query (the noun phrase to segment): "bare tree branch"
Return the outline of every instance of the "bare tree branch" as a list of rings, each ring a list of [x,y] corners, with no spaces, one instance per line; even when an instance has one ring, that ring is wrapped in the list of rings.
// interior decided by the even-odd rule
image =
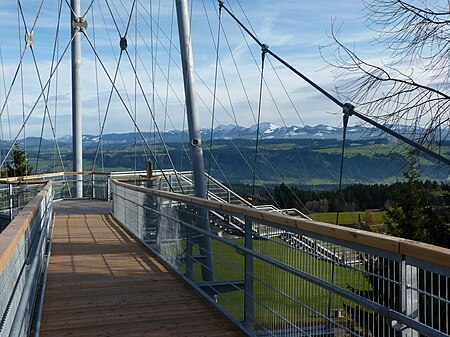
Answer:
[[[364,2],[367,10],[366,24],[379,33],[372,42],[385,48],[386,56],[377,63],[365,61],[358,55],[354,48],[350,48],[342,43],[340,37],[340,28],[333,23],[330,37],[332,41],[329,45],[322,48],[322,54],[325,60],[334,69],[340,83],[336,88],[339,95],[354,103],[358,108],[382,123],[407,125],[412,127],[412,132],[418,141],[426,145],[437,139],[442,139],[442,127],[449,127],[450,113],[450,21],[449,2],[443,1],[433,4],[425,0],[373,0]],[[332,49],[333,60],[328,60],[324,55],[323,48]],[[426,128],[426,133],[418,132],[420,128]]]

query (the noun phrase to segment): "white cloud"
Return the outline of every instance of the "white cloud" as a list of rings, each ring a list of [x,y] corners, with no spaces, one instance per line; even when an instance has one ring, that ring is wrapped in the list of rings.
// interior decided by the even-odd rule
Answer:
[[[114,91],[111,99],[105,132],[128,132],[134,128],[126,108],[136,119],[144,132],[152,125],[150,109],[160,125],[166,124],[167,129],[181,128],[184,120],[183,85],[180,69],[180,55],[175,51],[179,48],[176,22],[172,24],[172,2],[162,1],[160,9],[157,2],[152,2],[153,19],[149,18],[150,6],[139,0],[138,29],[133,14],[128,33],[128,52],[134,63],[136,47],[139,53],[137,65],[139,76],[144,93],[136,84],[133,70],[124,52],[116,85],[125,102],[127,109]],[[321,0],[310,2],[285,0],[280,1],[241,2],[245,15],[235,0],[225,2],[247,26],[249,20],[262,42],[268,43],[272,50],[329,90],[334,88],[332,74],[322,68],[325,64],[319,53],[319,45],[326,43],[331,20],[334,16],[349,24],[342,29],[346,39],[365,42],[371,35],[362,30],[361,3],[342,0],[332,2]],[[216,120],[223,124],[238,123],[247,126],[255,122],[254,117],[258,108],[260,49],[248,36],[244,39],[236,24],[227,13],[222,12],[223,29],[221,38],[220,53],[224,76],[219,72],[217,88]],[[305,124],[340,123],[340,116],[331,115],[337,110],[300,79],[271,59],[283,82],[283,88],[270,65],[266,64],[266,78],[276,103],[264,88],[262,119],[282,125],[281,118],[287,124],[302,124],[285,92],[285,88]],[[210,126],[216,55],[212,38],[217,39],[218,20],[215,2],[205,2],[205,9],[202,2],[195,2],[192,19],[192,36],[196,70],[209,89],[197,78],[197,90],[202,99],[198,103],[203,128]],[[99,114],[102,121],[107,107],[111,83],[97,62],[99,95],[97,99],[96,64],[87,41],[83,37],[82,48],[83,54],[82,73],[83,113],[84,133],[98,134]],[[96,41],[97,51],[109,74],[113,78],[119,52],[119,34],[107,8],[95,2],[93,8],[95,16],[93,21],[91,13],[87,15],[89,39]],[[71,99],[70,57],[69,52],[58,70],[58,91],[53,77],[48,106],[53,117],[57,111],[55,122],[58,136],[71,133],[70,119]],[[34,29],[34,46],[44,83],[49,75],[57,20],[57,4],[46,2]],[[18,63],[19,31],[16,6],[2,1],[0,12],[7,26],[0,46],[3,52],[6,89],[0,80],[0,102],[4,102],[4,90],[8,89]],[[40,92],[33,62],[28,52],[23,64],[25,113],[29,113]],[[8,102],[10,118],[16,132],[20,128],[22,115],[22,94],[19,75]],[[122,35],[127,24],[132,0],[122,2],[110,1],[117,25]],[[60,54],[71,37],[68,25],[70,12],[64,2],[58,53]],[[27,133],[39,132],[45,104],[40,99],[27,126]],[[38,6],[28,5],[24,9],[27,22],[33,23]],[[229,51],[223,33],[227,36],[232,55]],[[171,80],[169,88],[165,80],[168,76]],[[6,108],[1,121],[6,122]],[[240,80],[234,61],[239,68]],[[158,60],[152,59],[157,54]],[[277,112],[277,105],[282,115]]]

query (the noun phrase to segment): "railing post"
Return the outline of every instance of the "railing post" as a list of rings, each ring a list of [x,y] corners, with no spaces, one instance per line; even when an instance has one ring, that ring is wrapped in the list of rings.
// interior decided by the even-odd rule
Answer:
[[[185,262],[186,272],[185,274],[188,279],[193,280],[193,231],[191,228],[187,227],[186,232],[186,255]]]
[[[95,175],[96,174],[92,173],[92,198],[95,199],[96,197],[95,181]]]
[[[254,293],[253,270],[253,256],[249,254],[245,254],[245,269],[244,302],[244,323],[249,332],[254,330]],[[252,221],[245,217],[245,247],[248,249],[253,250],[252,225]]]
[[[23,188],[21,184],[19,184],[18,193],[18,212],[22,211],[21,210],[24,206]]]
[[[107,200],[108,202],[111,201],[111,175],[109,175],[107,179],[107,187],[106,185],[107,191],[106,190],[107,195]]]
[[[9,194],[9,210],[10,220],[14,219],[13,218],[13,189],[12,184],[8,184]]]
[[[407,264],[406,261],[402,261],[401,266],[401,312],[408,317],[418,321],[419,319],[418,297],[418,293],[416,289],[418,289],[418,268]],[[402,331],[402,337],[418,337],[419,333],[411,328],[407,328]]]

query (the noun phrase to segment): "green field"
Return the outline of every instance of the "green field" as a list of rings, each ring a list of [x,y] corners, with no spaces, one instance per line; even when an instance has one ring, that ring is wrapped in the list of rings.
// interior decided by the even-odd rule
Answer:
[[[325,315],[328,309],[342,309],[345,304],[352,304],[340,297],[331,296],[329,292],[318,286],[299,277],[275,267],[255,257],[253,270],[254,282],[255,316],[257,322],[281,324],[282,320],[278,315],[292,322],[301,323],[314,322],[318,323],[322,320],[305,308],[308,307]],[[268,240],[253,240],[253,250],[319,279],[346,289],[348,285],[361,289],[368,290],[370,286],[369,282],[359,270],[364,268],[360,265],[355,265],[353,269],[334,265],[329,262],[316,258],[305,252],[296,249],[280,239]],[[214,239],[213,246],[215,281],[244,280],[244,257],[236,252],[236,249]],[[244,319],[244,291],[234,291],[217,295],[217,301],[236,317],[239,321]],[[194,267],[194,280],[201,281],[200,267],[197,263]],[[244,238],[229,240],[240,245],[244,245]],[[329,245],[328,249],[333,250],[335,246]]]
[[[365,212],[339,212],[339,224],[349,224],[358,223],[359,219],[363,220]],[[308,214],[314,220],[334,224],[336,223],[336,212],[330,212],[326,213],[320,213]],[[385,212],[379,211],[373,211],[374,219],[376,224],[380,224],[384,223],[383,216]]]

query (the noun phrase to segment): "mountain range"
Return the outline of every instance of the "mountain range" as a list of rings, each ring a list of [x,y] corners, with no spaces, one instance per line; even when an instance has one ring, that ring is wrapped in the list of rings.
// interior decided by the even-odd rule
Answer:
[[[321,124],[314,126],[280,126],[267,122],[262,122],[259,127],[259,139],[334,139],[341,140],[343,135],[343,128]],[[256,125],[247,127],[231,125],[219,125],[213,129],[212,136],[213,140],[248,139],[256,139],[258,129]],[[356,125],[347,127],[346,138],[350,140],[391,139],[392,137],[375,128]],[[151,132],[143,132],[142,134],[149,143],[161,143],[161,136],[166,143],[176,143],[188,140],[188,130],[172,130],[170,131],[162,132],[160,137],[157,133]],[[102,140],[105,145],[132,144],[136,141],[138,144],[142,141],[140,135],[136,133],[111,133],[102,135]],[[414,131],[410,126],[390,126],[395,131],[405,136],[412,136]],[[83,135],[83,144],[88,146],[97,144],[101,137],[97,135]],[[27,144],[31,145],[37,145],[41,141],[44,146],[53,144],[53,140],[41,140],[37,137],[27,137]],[[211,138],[211,128],[204,128],[200,130],[203,142],[208,142]],[[58,137],[58,143],[63,144],[69,144],[73,141],[71,136]],[[415,130],[415,135],[423,133],[423,129]],[[444,130],[448,138],[450,131],[448,128]]]

